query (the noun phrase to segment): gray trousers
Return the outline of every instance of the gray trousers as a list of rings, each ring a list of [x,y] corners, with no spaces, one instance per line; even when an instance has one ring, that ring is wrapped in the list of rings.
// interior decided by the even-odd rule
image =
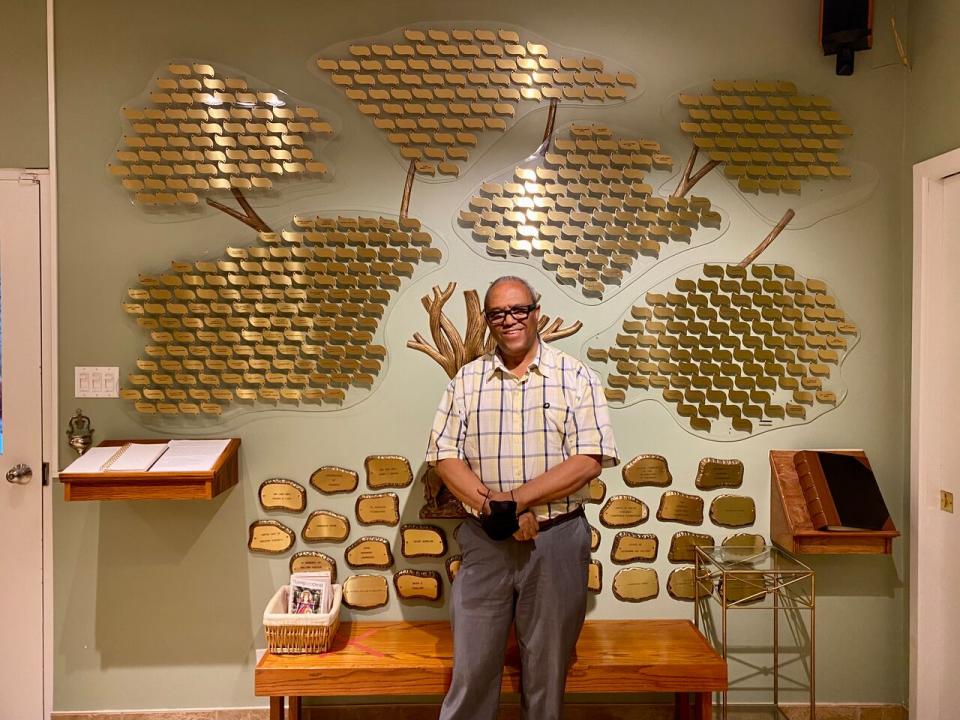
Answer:
[[[491,540],[474,520],[464,521],[455,532],[462,554],[461,567],[452,586],[451,617],[454,645],[454,662],[452,682],[441,709],[440,720],[496,720],[505,650],[511,624],[515,622],[521,658],[522,687],[521,702],[523,720],[560,720],[567,668],[584,620],[590,552],[590,531],[586,519],[580,516],[540,532],[534,541],[521,542],[511,539],[500,542]]]

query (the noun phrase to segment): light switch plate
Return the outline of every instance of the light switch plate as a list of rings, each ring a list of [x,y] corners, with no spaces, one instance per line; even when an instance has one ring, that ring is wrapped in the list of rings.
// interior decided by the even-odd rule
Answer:
[[[75,367],[75,398],[118,398],[119,382],[119,367]]]

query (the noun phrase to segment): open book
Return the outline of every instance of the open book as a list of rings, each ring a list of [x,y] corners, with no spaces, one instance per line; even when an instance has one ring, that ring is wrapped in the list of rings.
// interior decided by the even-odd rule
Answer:
[[[211,470],[219,457],[229,444],[229,439],[211,440],[176,440],[158,443],[127,443],[121,446],[100,446],[92,448],[61,472],[65,473],[169,472],[201,472]]]

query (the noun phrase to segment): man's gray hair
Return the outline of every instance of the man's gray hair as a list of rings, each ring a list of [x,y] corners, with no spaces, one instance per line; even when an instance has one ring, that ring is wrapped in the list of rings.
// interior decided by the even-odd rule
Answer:
[[[514,282],[520,284],[525,287],[528,292],[531,299],[531,304],[535,304],[539,302],[540,296],[533,286],[525,279],[515,276],[507,276],[497,277],[489,286],[484,297],[483,307],[486,309],[488,305],[488,300],[491,293],[498,285],[508,282]]]

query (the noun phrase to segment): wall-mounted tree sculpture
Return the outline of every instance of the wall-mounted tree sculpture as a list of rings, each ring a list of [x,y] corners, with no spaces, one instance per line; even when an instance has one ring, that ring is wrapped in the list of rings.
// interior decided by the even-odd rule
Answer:
[[[125,132],[106,169],[119,180],[136,204],[150,207],[171,208],[198,207],[203,197],[208,205],[229,213],[256,227],[242,192],[268,193],[281,181],[323,176],[328,169],[308,143],[333,136],[336,122],[329,112],[299,101],[233,69],[207,63],[174,61],[163,65],[144,94],[121,108]],[[235,211],[209,196],[230,193],[239,201],[242,212]]]
[[[803,278],[790,265],[758,265],[755,260],[792,218],[789,211],[763,242],[738,265],[703,264],[690,267],[646,293],[621,321],[586,343],[585,353],[589,363],[605,378],[605,394],[614,408],[653,398],[666,405],[684,429],[713,440],[733,440],[779,427],[806,422],[837,406],[846,395],[839,367],[860,336],[857,327],[851,323],[823,281]]]
[[[548,101],[591,105],[628,100],[639,95],[637,76],[609,60],[583,56],[579,53],[541,40],[524,30],[489,27],[469,29],[431,24],[396,29],[380,37],[351,41],[325,49],[313,58],[312,66],[357,105],[357,109],[382,131],[403,162],[414,161],[419,176],[454,178],[490,144],[486,136],[506,131],[518,118]]]

